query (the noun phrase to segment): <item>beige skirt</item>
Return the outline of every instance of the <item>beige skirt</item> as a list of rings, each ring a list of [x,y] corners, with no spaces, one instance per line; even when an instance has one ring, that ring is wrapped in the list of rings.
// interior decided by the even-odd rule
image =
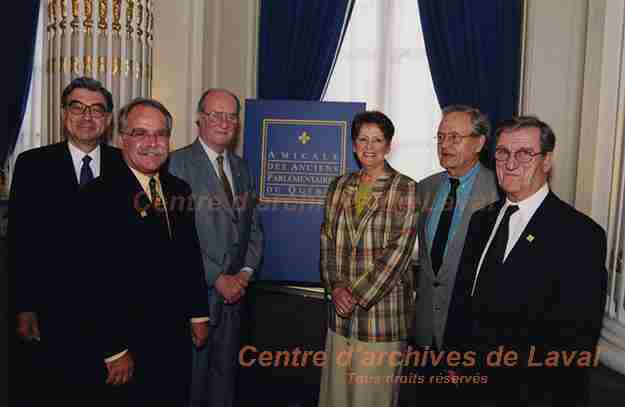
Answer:
[[[322,369],[322,373],[318,407],[367,407],[393,407],[397,406],[399,395],[399,386],[402,368],[403,353],[406,347],[406,342],[365,342],[352,338],[346,338],[328,329],[326,340],[326,363]]]

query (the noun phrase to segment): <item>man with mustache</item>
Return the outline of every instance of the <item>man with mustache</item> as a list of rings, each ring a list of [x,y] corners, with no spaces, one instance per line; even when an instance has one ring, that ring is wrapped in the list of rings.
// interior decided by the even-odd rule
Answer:
[[[560,199],[550,190],[548,181],[552,168],[552,158],[556,140],[551,128],[536,117],[523,116],[506,120],[497,127],[495,156],[498,181],[506,198],[478,211],[471,218],[459,268],[447,322],[446,343],[451,349],[477,351],[475,371],[488,378],[487,385],[467,386],[463,406],[588,406],[589,371],[602,325],[606,291],[606,236],[604,230],[591,219]],[[504,364],[486,355],[499,349],[514,357]],[[569,358],[577,353],[578,357],[565,362],[562,358],[553,366],[545,364],[548,355],[565,355]]]
[[[104,359],[90,351],[90,333],[85,328],[85,322],[90,318],[81,303],[88,284],[72,270],[77,261],[72,242],[80,239],[81,231],[70,228],[76,216],[75,206],[84,185],[108,171],[121,160],[119,150],[106,144],[105,135],[112,122],[113,99],[111,94],[98,80],[80,76],[67,85],[61,96],[63,129],[66,140],[22,153],[16,160],[9,203],[8,246],[8,267],[14,289],[11,304],[16,314],[18,337],[32,344],[28,352],[23,345],[12,351],[14,386],[24,375],[28,391],[22,391],[19,385],[14,387],[16,398],[41,397],[51,404],[58,400],[68,404],[79,391],[93,392],[105,382],[100,378],[105,365]],[[46,392],[40,391],[39,385],[51,390]],[[93,231],[84,238],[91,239]],[[27,361],[32,358],[32,367]]]
[[[191,344],[200,347],[205,344],[208,332],[208,304],[200,251],[196,233],[190,187],[183,181],[168,173],[163,166],[168,157],[173,117],[161,103],[152,99],[137,98],[120,110],[118,126],[123,162],[86,188],[81,199],[82,214],[99,213],[99,217],[90,223],[100,233],[93,243],[98,247],[109,246],[111,254],[101,258],[90,270],[94,283],[107,289],[97,291],[92,301],[98,322],[93,328],[98,339],[93,345],[109,359],[107,383],[120,387],[107,402],[111,405],[136,407],[160,405],[187,406],[190,380]]]

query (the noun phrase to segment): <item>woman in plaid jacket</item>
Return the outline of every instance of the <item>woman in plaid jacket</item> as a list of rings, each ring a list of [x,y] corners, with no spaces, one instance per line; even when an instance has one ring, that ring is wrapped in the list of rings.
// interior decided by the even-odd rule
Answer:
[[[359,114],[353,119],[351,135],[355,153],[362,167],[360,171],[337,178],[329,187],[326,199],[324,220],[321,230],[321,278],[333,301],[328,308],[329,327],[326,340],[326,361],[322,373],[319,406],[396,406],[400,380],[402,353],[405,348],[412,316],[414,280],[409,264],[416,237],[417,212],[416,197],[417,182],[389,167],[385,159],[390,150],[394,127],[389,118],[381,112],[368,111]]]

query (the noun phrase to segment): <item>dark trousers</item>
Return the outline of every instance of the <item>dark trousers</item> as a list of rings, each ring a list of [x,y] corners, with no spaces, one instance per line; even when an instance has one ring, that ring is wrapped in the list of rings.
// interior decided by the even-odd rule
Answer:
[[[244,299],[236,304],[230,305],[224,304],[221,308],[218,326],[210,326],[209,339],[206,346],[198,350],[194,348],[193,353],[191,389],[191,407],[231,407],[235,405],[237,374],[238,376],[238,354],[240,346],[240,331],[246,313]]]

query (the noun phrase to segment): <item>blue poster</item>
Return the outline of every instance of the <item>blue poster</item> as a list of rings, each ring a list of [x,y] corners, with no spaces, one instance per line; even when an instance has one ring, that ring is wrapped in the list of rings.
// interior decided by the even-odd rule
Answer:
[[[288,283],[319,283],[319,236],[323,215],[323,206],[328,185],[338,176],[358,170],[352,147],[350,133],[351,121],[356,114],[366,109],[363,103],[258,100],[247,99],[245,106],[245,130],[244,157],[248,161],[259,195],[259,212],[265,235],[265,250],[262,268],[256,279]]]

